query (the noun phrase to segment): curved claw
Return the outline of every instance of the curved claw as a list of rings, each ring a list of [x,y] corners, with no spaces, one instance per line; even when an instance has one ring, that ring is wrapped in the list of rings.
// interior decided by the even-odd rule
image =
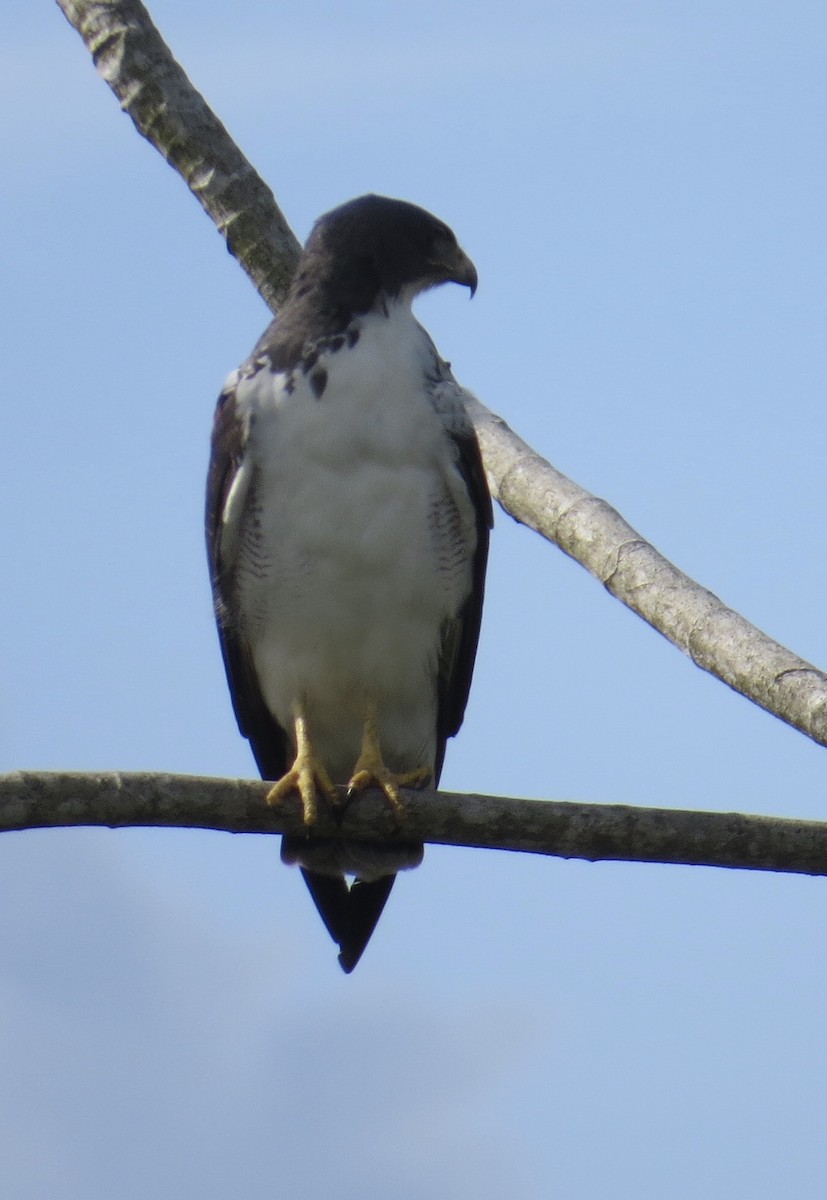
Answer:
[[[276,782],[267,795],[266,803],[271,806],[277,805],[293,791],[297,791],[302,801],[303,819],[306,826],[312,826],[316,822],[318,810],[318,792],[322,792],[330,805],[335,808],[341,803],[325,766],[316,755],[309,738],[303,713],[299,709],[295,718],[294,726],[297,751],[294,763],[281,779]]]
[[[382,791],[398,826],[405,818],[405,808],[399,796],[399,787],[422,787],[432,779],[432,771],[425,767],[406,772],[393,772],[384,764],[379,743],[378,722],[375,706],[369,703],[363,733],[361,751],[347,787],[349,796],[375,785]]]

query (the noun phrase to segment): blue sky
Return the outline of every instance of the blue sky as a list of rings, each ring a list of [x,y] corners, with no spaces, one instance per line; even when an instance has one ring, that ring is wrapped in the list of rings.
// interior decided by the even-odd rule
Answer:
[[[297,874],[280,865],[274,839],[181,831],[52,830],[0,837],[0,1187],[11,1198],[77,1200],[331,1194],[590,1200],[602,1198],[811,1195],[825,1173],[824,881],[663,866],[571,863],[460,849],[428,848],[424,867],[401,878],[361,965],[346,979]],[[321,211],[368,189],[412,199],[449,221],[480,271],[477,297],[449,288],[424,298],[417,310],[459,378],[567,474],[606,499],[681,568],[801,655],[824,666],[827,241],[824,232],[827,17],[823,5],[742,3],[452,3],[265,6],[155,2],[152,13],[182,63],[271,186],[301,238]],[[21,4],[7,17],[0,66],[3,417],[0,768],[149,769],[252,776],[252,756],[234,726],[213,626],[200,529],[211,410],[224,375],[249,351],[268,315],[182,183],[134,132],[55,5]],[[827,817],[825,752],[696,669],[560,552],[498,514],[479,662],[465,726],[446,756],[445,788],[561,799]]]

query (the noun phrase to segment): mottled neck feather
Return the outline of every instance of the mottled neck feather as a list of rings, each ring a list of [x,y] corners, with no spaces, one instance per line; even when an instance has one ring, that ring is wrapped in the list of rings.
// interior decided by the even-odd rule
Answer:
[[[320,251],[304,255],[282,310],[257,349],[267,354],[276,369],[283,370],[292,368],[301,360],[304,347],[323,338],[343,333],[354,318],[371,310],[377,302],[382,284],[369,256],[338,260]]]

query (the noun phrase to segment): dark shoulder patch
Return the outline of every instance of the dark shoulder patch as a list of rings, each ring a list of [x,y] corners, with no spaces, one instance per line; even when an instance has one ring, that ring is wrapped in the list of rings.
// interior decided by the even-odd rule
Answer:
[[[321,398],[326,386],[328,377],[327,371],[322,368],[318,368],[310,375],[309,380],[312,389],[317,400]]]
[[[351,348],[356,345],[360,337],[360,332],[358,328],[350,328],[347,333],[347,344],[349,348]]]

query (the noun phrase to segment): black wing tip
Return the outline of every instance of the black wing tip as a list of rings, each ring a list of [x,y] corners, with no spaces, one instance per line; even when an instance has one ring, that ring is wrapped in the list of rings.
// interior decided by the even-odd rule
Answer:
[[[350,974],[358,963],[374,931],[394,883],[395,875],[388,875],[372,881],[357,880],[349,889],[343,877],[327,876],[302,868],[302,874],[318,911],[329,933],[340,949],[338,960],[344,974]]]

